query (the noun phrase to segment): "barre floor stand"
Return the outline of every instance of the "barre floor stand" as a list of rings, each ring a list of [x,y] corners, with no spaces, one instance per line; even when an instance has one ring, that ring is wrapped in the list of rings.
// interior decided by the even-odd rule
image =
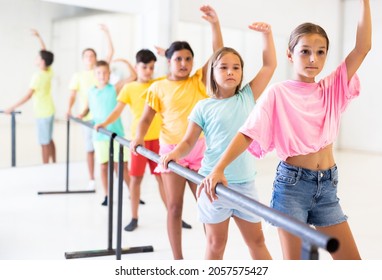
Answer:
[[[15,167],[16,165],[16,114],[21,114],[21,111],[12,111],[11,114],[11,167]],[[0,113],[4,113],[4,111],[0,109]]]
[[[122,214],[123,190],[124,156],[124,147],[121,143],[119,146],[119,151],[118,174],[118,201],[117,224],[117,234],[116,257],[117,260],[121,260],[121,254],[142,253],[153,252],[153,246],[150,245],[146,246],[134,247],[126,248],[122,248]]]
[[[38,195],[55,194],[78,194],[95,193],[95,190],[69,190],[69,161],[70,141],[70,121],[68,118],[67,123],[67,136],[66,155],[66,179],[65,190],[63,191],[42,191],[38,192]]]
[[[117,237],[119,245],[116,250],[112,248],[113,238],[113,198],[114,194],[113,189],[114,182],[113,178],[114,168],[114,139],[117,135],[114,133],[109,133],[108,131],[101,128],[100,131],[106,134],[110,135],[109,154],[109,158],[108,169],[109,167],[108,182],[109,186],[108,191],[108,240],[106,249],[94,250],[71,252],[65,252],[65,258],[67,259],[82,258],[97,257],[113,255],[117,255],[117,260],[121,260],[121,254],[141,253],[146,252],[152,252],[154,247],[150,246],[125,248],[121,248],[122,218],[122,205],[123,183],[123,146],[121,145],[122,152],[119,156],[118,181],[119,190],[118,197],[118,228]]]

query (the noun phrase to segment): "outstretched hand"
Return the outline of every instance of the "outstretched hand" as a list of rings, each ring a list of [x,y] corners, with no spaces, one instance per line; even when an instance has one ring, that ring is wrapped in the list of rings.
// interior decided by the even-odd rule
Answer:
[[[103,127],[101,128],[105,127],[100,123],[101,124],[96,124],[95,123],[94,128],[98,133],[99,128]]]
[[[136,139],[131,140],[130,145],[130,150],[134,155],[138,155],[137,151],[136,153],[136,149],[139,145],[140,146],[144,147],[144,141],[145,140],[141,139],[136,138]]]
[[[210,202],[212,202],[218,199],[217,195],[216,194],[216,184],[221,183],[225,186],[229,185],[224,175],[224,172],[212,171],[209,175],[204,178],[202,182],[198,187],[196,195],[198,198],[204,188],[204,190]]]
[[[101,30],[106,33],[109,33],[109,31],[108,27],[104,24],[99,24]]]
[[[10,108],[6,108],[3,112],[6,114],[10,114],[14,111],[14,107],[8,107]]]
[[[30,32],[31,30],[31,35],[33,36],[40,37],[40,36],[39,32],[35,29],[31,29]]]
[[[211,6],[207,5],[203,5],[200,9],[203,13],[202,18],[206,20],[211,23],[215,23],[219,20],[216,12]]]
[[[170,161],[175,161],[175,163],[178,159],[179,158],[177,154],[173,152],[169,152],[171,153],[164,154],[160,156],[159,164],[161,164],[163,168],[167,169]]]
[[[271,32],[271,26],[268,24],[264,22],[255,22],[248,26],[248,27],[253,30],[264,33],[268,33]]]
[[[154,47],[156,50],[158,55],[164,57],[165,57],[165,51],[167,51],[163,48],[158,46],[154,46]]]

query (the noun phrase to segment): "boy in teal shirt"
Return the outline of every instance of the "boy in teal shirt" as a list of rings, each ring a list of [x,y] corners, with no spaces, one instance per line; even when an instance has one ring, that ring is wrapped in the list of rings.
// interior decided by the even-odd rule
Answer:
[[[86,116],[90,111],[93,117],[94,124],[102,123],[114,109],[117,104],[117,94],[114,86],[109,83],[110,73],[109,64],[105,61],[97,61],[95,69],[95,74],[98,84],[90,89],[88,95],[88,105],[79,117],[82,118]],[[106,206],[108,203],[108,172],[109,150],[110,137],[95,130],[93,132],[93,145],[94,143],[96,161],[100,164],[101,169],[100,171],[102,184],[105,195],[102,205]],[[124,136],[124,130],[121,119],[119,117],[116,121],[106,127],[106,129],[113,132],[122,137]],[[124,180],[128,187],[129,186],[130,180],[127,162],[129,153],[126,147],[124,147]],[[117,164],[119,157],[119,146],[116,141],[114,144],[114,155],[115,169],[119,168]]]

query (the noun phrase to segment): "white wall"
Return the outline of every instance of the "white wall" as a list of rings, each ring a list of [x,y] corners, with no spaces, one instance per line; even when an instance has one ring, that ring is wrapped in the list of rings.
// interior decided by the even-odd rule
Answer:
[[[381,81],[382,73],[381,69],[382,57],[382,1],[371,1],[372,8],[373,28],[373,43],[372,48],[358,72],[361,82],[361,92],[360,97],[353,101],[344,115],[342,123],[341,134],[339,140],[339,147],[345,149],[349,149],[365,151],[375,153],[382,153],[382,119],[381,115],[382,95],[382,86]],[[355,27],[358,1],[345,1],[345,12],[350,15],[345,17],[344,28],[344,43],[343,50],[346,54],[353,46],[355,37]]]
[[[48,49],[52,49],[52,37],[51,35],[53,19],[60,18],[88,12],[84,9],[70,6],[47,3],[36,0],[0,0],[0,35],[1,41],[0,50],[2,62],[2,67],[0,67],[0,74],[2,87],[0,95],[0,109],[5,108],[26,94],[31,76],[36,70],[35,61],[40,47],[36,39],[30,35],[30,29],[34,28],[38,29],[43,38]],[[32,104],[30,102],[21,108],[23,114],[17,117],[18,122],[32,123],[34,121],[32,113]],[[8,118],[0,114],[0,123],[8,123]]]
[[[277,81],[287,78],[291,72],[285,57],[285,51],[289,33],[297,24],[306,21],[312,21],[324,27],[328,33],[331,43],[328,61],[322,74],[332,71],[354,44],[355,30],[359,12],[358,1],[324,0],[319,1],[285,0],[212,0],[208,1],[196,0],[167,0],[163,1],[145,0],[124,1],[112,0],[108,1],[94,0],[50,0],[50,2],[77,4],[83,7],[90,7],[112,11],[127,12],[132,18],[134,40],[133,47],[129,46],[128,58],[133,59],[132,53],[142,47],[151,47],[155,44],[166,47],[174,40],[183,39],[190,42],[195,52],[195,68],[204,63],[211,53],[210,32],[208,24],[201,19],[199,8],[202,4],[212,4],[219,13],[226,45],[235,47],[242,55],[246,63],[245,76],[248,80],[260,65],[260,45],[259,36],[245,27],[253,21],[266,21],[272,24],[277,48],[279,66],[272,81]],[[53,25],[59,22],[53,18],[61,17],[70,14],[71,6],[65,6],[33,0],[16,0],[8,1],[0,0],[0,19],[7,24],[0,24],[1,38],[7,38],[0,47],[1,52],[5,55],[4,67],[0,69],[0,77],[6,77],[7,82],[0,97],[0,109],[14,97],[23,94],[33,71],[34,54],[38,48],[37,44],[29,34],[29,27],[34,26],[40,29],[50,47],[52,42],[49,36]],[[343,118],[341,133],[337,147],[382,153],[382,120],[379,116],[379,108],[382,101],[379,82],[381,54],[382,1],[371,0],[373,21],[373,49],[358,72],[362,83],[362,95],[352,103]],[[112,28],[113,37],[118,38],[126,27],[118,26]],[[29,108],[23,108],[23,118],[29,120],[32,116]],[[158,72],[166,71],[166,64],[162,60],[158,65]],[[121,50],[117,44],[116,51]]]

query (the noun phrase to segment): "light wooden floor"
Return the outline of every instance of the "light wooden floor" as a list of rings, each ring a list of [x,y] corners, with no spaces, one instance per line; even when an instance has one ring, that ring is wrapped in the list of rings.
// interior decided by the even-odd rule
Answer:
[[[65,190],[65,164],[37,165],[28,167],[6,168],[0,169],[1,186],[0,191],[0,260],[55,260],[64,259],[64,253],[103,249],[107,249],[107,208],[100,205],[102,198],[99,181],[96,194],[78,194],[38,195],[38,191],[58,191]],[[346,152],[337,152],[338,165],[340,166],[340,196],[342,205],[346,212],[361,253],[364,259],[375,260],[382,259],[382,226],[378,223],[382,208],[380,201],[382,182],[378,172],[382,162],[382,157]],[[153,253],[123,255],[122,259],[147,259],[170,260],[172,256],[166,233],[166,212],[160,200],[156,185],[152,177],[148,174],[143,181],[142,198],[147,204],[140,207],[139,227],[133,232],[122,232],[122,247],[133,247],[150,245],[154,247]],[[183,244],[185,259],[203,259],[204,251],[204,236],[202,226],[196,219],[196,204],[189,190],[186,190],[183,219],[192,224],[193,230],[183,230]],[[257,182],[261,201],[268,205],[271,192],[271,183],[277,160],[272,156],[258,162],[258,173]],[[232,222],[225,257],[227,259],[248,259],[249,255],[238,231]],[[85,162],[77,162],[70,165],[70,190],[83,189],[87,182]],[[264,231],[269,249],[275,259],[282,259],[275,228],[264,223]],[[124,188],[124,206],[123,227],[130,220],[128,192]],[[329,259],[327,253],[320,251],[320,259]],[[112,255],[102,259],[115,259]],[[114,222],[114,234],[116,231],[116,222]]]

